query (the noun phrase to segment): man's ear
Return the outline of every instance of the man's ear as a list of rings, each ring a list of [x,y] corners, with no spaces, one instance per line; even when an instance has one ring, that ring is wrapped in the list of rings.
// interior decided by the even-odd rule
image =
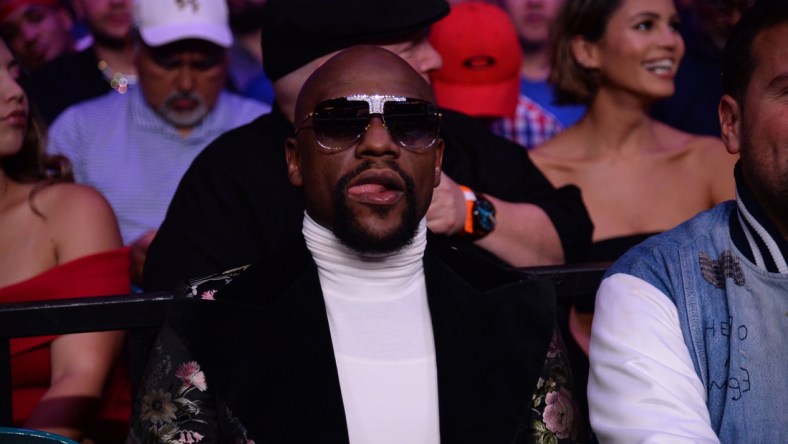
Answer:
[[[584,36],[576,35],[570,41],[570,49],[575,60],[579,65],[587,69],[597,69],[600,65],[598,46],[597,44],[588,40]]]
[[[434,187],[438,187],[440,183],[441,179],[442,165],[442,159],[445,145],[443,139],[439,138],[436,142],[434,147],[435,153],[434,178]]]
[[[298,187],[302,186],[303,182],[300,170],[300,155],[298,149],[298,143],[296,138],[288,138],[285,142],[285,154],[288,167],[288,174],[290,181],[293,185]]]
[[[725,145],[728,152],[732,154],[736,154],[740,152],[741,136],[741,106],[731,95],[724,95],[721,99],[718,108],[718,113],[721,129],[721,137]]]

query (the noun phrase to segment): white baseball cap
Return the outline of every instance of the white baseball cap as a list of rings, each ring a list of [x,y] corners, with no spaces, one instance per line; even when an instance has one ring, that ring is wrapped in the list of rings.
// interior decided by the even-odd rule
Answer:
[[[205,40],[226,48],[232,45],[233,39],[229,23],[226,0],[136,0],[134,14],[136,26],[143,41],[150,46],[159,46],[185,39],[198,39]]]

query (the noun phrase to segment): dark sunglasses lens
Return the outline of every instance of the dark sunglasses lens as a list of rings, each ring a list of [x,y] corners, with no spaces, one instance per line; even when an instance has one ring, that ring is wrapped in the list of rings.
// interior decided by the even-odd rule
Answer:
[[[406,148],[414,149],[429,148],[438,136],[439,128],[439,117],[436,109],[432,104],[425,102],[387,102],[384,107],[384,118],[392,138]]]
[[[314,132],[318,142],[324,147],[332,149],[343,149],[355,143],[363,133],[369,121],[369,105],[363,101],[348,101],[344,99],[338,99],[319,103],[312,116]]]

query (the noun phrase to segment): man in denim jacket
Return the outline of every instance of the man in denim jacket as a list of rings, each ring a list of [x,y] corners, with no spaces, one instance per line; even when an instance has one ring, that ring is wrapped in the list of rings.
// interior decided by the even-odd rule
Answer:
[[[729,152],[742,156],[734,171],[737,184],[737,198],[698,215],[673,230],[654,237],[629,251],[610,269],[598,292],[590,351],[591,369],[588,391],[592,426],[601,442],[737,442],[782,443],[788,434],[784,405],[788,396],[788,349],[785,345],[788,330],[788,104],[788,9],[782,0],[759,0],[738,24],[725,49],[723,61],[724,95],[718,107],[723,139]]]

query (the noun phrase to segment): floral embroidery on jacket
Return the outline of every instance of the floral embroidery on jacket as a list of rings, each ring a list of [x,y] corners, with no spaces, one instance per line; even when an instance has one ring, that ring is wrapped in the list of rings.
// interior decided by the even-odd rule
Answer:
[[[226,406],[220,405],[208,391],[208,381],[198,362],[191,359],[183,345],[171,329],[165,327],[160,335],[154,348],[141,395],[134,407],[131,433],[126,444],[176,444],[211,443],[255,444],[246,437],[246,431]]]
[[[532,409],[531,424],[534,442],[541,444],[551,444],[577,442],[586,442],[581,433],[581,415],[570,390],[571,382],[571,375],[563,341],[557,327],[548,350],[545,365],[532,400]]]
[[[229,407],[209,393],[209,383],[198,362],[193,360],[182,342],[171,328],[164,328],[158,339],[150,360],[142,395],[135,406],[131,432],[127,444],[158,444],[209,443],[256,444],[247,435],[246,429],[232,413]],[[515,441],[542,444],[586,443],[585,426],[571,392],[571,372],[563,341],[557,327],[546,352],[546,359],[531,402],[530,417],[524,419]],[[240,274],[247,266],[190,282],[181,287],[179,297],[213,300],[214,294]]]
[[[177,287],[175,292],[177,297],[194,298],[208,300],[213,300],[213,295],[220,289],[227,285],[235,278],[244,272],[251,265],[245,265],[233,269],[203,277],[189,280]]]

